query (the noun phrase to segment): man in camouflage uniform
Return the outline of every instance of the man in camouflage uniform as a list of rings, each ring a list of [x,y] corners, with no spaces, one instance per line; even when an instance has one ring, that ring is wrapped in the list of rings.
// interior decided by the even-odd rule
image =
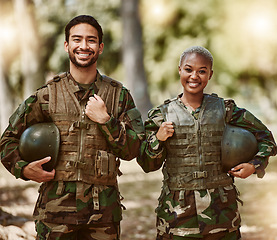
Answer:
[[[1,139],[1,160],[4,166],[17,178],[42,182],[34,212],[36,223],[37,239],[99,239],[112,240],[120,238],[120,223],[122,216],[120,198],[117,182],[117,176],[119,172],[119,159],[130,160],[136,157],[139,151],[140,141],[144,129],[140,113],[137,109],[129,92],[121,83],[99,73],[96,66],[98,57],[103,51],[102,28],[92,16],[82,15],[73,19],[66,25],[65,32],[66,39],[64,46],[70,60],[70,71],[57,76],[47,84],[36,91],[36,93],[23,102],[9,120],[9,125]],[[54,122],[60,131],[61,141],[57,166],[51,172],[43,171],[42,165],[50,160],[50,156],[30,163],[21,159],[18,148],[20,136],[27,127],[40,122]]]
[[[157,240],[206,239],[224,239],[228,240],[241,238],[239,229],[241,221],[237,204],[237,192],[233,182],[233,177],[245,178],[255,172],[259,177],[263,177],[265,168],[268,163],[269,156],[276,154],[276,146],[271,132],[256,118],[247,110],[237,107],[233,100],[224,100],[214,95],[204,94],[203,91],[212,76],[212,68],[213,58],[209,51],[202,47],[192,47],[184,51],[180,59],[179,71],[181,83],[183,87],[183,93],[173,99],[167,101],[162,105],[149,111],[149,117],[145,123],[146,138],[141,145],[141,153],[137,160],[145,172],[155,171],[163,166],[163,185],[158,207],[156,208],[157,218]],[[228,174],[222,171],[221,160],[221,142],[226,123],[231,124],[249,130],[257,139],[259,151],[250,162],[240,164],[231,169]]]

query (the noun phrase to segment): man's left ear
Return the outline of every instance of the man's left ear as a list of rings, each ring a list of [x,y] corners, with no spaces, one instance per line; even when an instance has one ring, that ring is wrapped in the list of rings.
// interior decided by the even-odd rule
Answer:
[[[103,52],[104,47],[104,43],[102,42],[99,46],[99,53],[102,54]]]

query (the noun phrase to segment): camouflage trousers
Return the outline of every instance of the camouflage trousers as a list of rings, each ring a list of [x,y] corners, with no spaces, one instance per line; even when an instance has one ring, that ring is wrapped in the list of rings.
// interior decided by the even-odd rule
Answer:
[[[96,224],[70,225],[65,225],[48,223],[40,221],[36,221],[36,227],[37,235],[36,240],[120,240],[120,222],[109,223],[105,224],[101,223],[102,224]]]
[[[204,234],[202,238],[196,237],[187,237],[175,236],[164,233],[163,235],[159,235],[159,233],[158,232],[156,240],[239,240],[241,239],[241,235],[239,230],[231,232],[225,231],[223,231],[218,233],[205,235]]]

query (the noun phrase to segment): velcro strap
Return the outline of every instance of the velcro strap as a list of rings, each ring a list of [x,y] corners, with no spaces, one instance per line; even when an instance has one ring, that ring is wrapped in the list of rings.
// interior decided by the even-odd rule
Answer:
[[[64,190],[65,186],[63,181],[58,181],[58,186],[56,192],[57,195],[61,196]]]
[[[94,210],[99,210],[99,204],[100,206],[99,201],[99,188],[98,186],[94,186],[92,191],[92,195],[93,199]]]
[[[185,190],[181,190],[179,193],[179,202],[181,207],[182,207],[186,206],[185,195]]]

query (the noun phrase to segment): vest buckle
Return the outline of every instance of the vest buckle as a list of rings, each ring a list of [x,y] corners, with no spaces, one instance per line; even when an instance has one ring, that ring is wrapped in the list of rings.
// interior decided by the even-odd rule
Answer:
[[[208,172],[206,171],[196,171],[192,173],[193,180],[194,179],[207,178],[208,176]]]
[[[80,121],[77,121],[73,123],[73,126],[76,128],[84,129],[89,130],[90,126],[89,123],[85,123]]]

